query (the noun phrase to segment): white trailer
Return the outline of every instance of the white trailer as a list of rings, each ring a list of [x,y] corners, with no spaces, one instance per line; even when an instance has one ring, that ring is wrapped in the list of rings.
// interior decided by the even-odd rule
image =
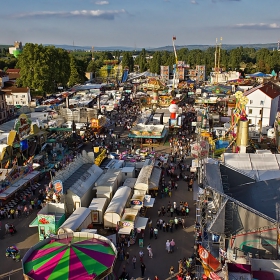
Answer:
[[[86,229],[92,222],[91,211],[89,208],[81,207],[77,209],[71,214],[71,215],[59,228],[57,234],[69,233],[78,232],[82,230],[82,229]]]
[[[95,181],[95,186],[93,189],[100,193],[103,192],[103,193],[110,192],[115,193],[119,186],[121,186],[122,178],[122,174],[121,169],[108,169],[108,171],[100,176],[96,182]]]
[[[132,190],[134,188],[137,178],[128,178],[124,181],[123,186],[127,186],[131,188]]]
[[[123,182],[128,178],[135,178],[135,167],[123,167],[122,170],[122,178]]]
[[[103,224],[103,218],[105,211],[107,208],[109,200],[108,198],[93,198],[89,207],[90,211],[91,209],[92,219],[92,223],[99,224]]]
[[[130,200],[132,193],[132,192],[131,188],[126,186],[121,186],[116,192],[113,198],[105,212],[104,217],[104,227],[107,228],[116,228],[118,224],[121,220],[125,208],[130,206]]]

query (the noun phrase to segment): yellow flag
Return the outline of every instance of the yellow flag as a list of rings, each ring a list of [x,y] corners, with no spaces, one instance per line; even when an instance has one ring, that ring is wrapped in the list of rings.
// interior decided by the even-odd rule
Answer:
[[[208,277],[210,277],[210,273],[211,271],[209,267],[205,264],[202,262],[201,263],[204,270],[204,274]]]

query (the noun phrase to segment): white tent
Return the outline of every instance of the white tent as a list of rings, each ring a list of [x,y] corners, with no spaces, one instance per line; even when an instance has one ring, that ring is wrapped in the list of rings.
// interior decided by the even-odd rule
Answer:
[[[92,214],[92,222],[95,223],[99,224],[103,224],[103,217],[106,209],[108,205],[108,198],[93,198],[88,208],[91,210]]]
[[[58,230],[58,236],[59,234],[68,233],[72,233],[88,227],[88,225],[92,223],[91,214],[91,210],[87,208],[83,207],[80,207],[72,213],[70,217],[62,224]]]
[[[158,190],[159,185],[161,177],[162,171],[160,167],[157,167],[155,165],[152,171],[149,183],[149,190]]]
[[[116,192],[108,207],[105,212],[104,217],[104,227],[111,228],[116,228],[117,225],[121,220],[123,212],[126,206],[130,206],[129,205],[131,194],[131,188],[126,186],[121,186]]]
[[[68,213],[72,213],[73,211],[79,207],[87,207],[91,204],[90,203],[94,196],[94,193],[92,189],[95,183],[101,175],[102,175],[103,171],[101,168],[96,165],[92,165],[87,171],[82,173],[80,178],[76,181],[72,182],[72,186],[68,189],[66,195],[64,196],[65,198],[65,202]]]
[[[148,191],[149,185],[149,179],[151,176],[153,168],[153,165],[147,165],[142,168],[139,174],[134,187],[137,190],[142,190],[146,192]]]
[[[95,183],[95,187],[93,189],[98,191],[96,192],[111,192],[114,194],[119,186],[121,185],[122,178],[122,174],[120,169],[109,169],[108,171],[101,176],[100,177]]]
[[[135,222],[135,227],[139,233],[141,230],[145,230],[147,224],[148,218],[138,217],[137,218]]]
[[[231,167],[248,176],[258,181],[262,181],[271,179],[280,178],[280,168],[279,170],[280,162],[280,154],[246,154],[228,153],[224,153],[224,164],[229,167]]]
[[[131,188],[132,189],[133,189],[137,180],[136,178],[128,178],[124,181],[123,186],[127,186]]]
[[[118,232],[119,235],[122,234],[128,235],[135,227],[135,221],[138,214],[138,210],[137,209],[127,208],[124,211],[124,213],[120,222],[120,228]]]

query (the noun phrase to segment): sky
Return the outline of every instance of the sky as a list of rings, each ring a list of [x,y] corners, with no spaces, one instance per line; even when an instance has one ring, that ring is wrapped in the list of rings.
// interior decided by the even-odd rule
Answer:
[[[0,44],[13,45],[13,41],[22,41],[23,44],[29,43],[103,47],[120,46],[139,48],[152,48],[172,45],[172,36],[176,37],[175,45],[216,45],[216,38],[223,44],[244,44],[275,43],[276,47],[280,37],[280,0],[13,0],[0,7]]]

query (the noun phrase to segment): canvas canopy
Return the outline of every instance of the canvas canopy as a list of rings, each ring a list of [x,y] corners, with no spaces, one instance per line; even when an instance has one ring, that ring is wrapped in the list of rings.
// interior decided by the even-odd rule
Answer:
[[[229,167],[236,169],[240,172],[257,181],[262,181],[276,178],[280,178],[280,172],[279,168],[280,164],[280,154],[250,154],[224,153],[224,164]]]
[[[116,192],[108,207],[105,212],[104,217],[104,227],[115,228],[119,222],[120,222],[122,217],[123,211],[127,204],[131,195],[131,188],[125,186],[121,186]]]
[[[161,175],[162,171],[161,168],[155,166],[152,171],[151,176],[149,183],[149,190],[158,190],[159,184],[160,183]]]
[[[155,198],[151,198],[147,199],[145,197],[144,202],[144,206],[148,208],[149,208],[153,207],[155,200]]]
[[[77,209],[76,209],[66,221],[62,224],[58,230],[58,234],[67,233],[73,233],[79,229],[82,224],[86,221],[86,223],[91,214],[91,210],[89,208],[81,207]]]
[[[109,213],[115,213],[119,215],[121,215],[129,197],[130,197],[131,193],[131,189],[129,187],[123,186],[116,191],[116,192],[108,207],[105,212],[105,215]]]
[[[137,216],[137,220],[135,222],[135,227],[138,231],[145,230],[148,220],[148,218],[138,217]]]
[[[149,179],[151,176],[153,168],[153,165],[146,165],[148,166],[143,166],[139,174],[134,188],[140,190],[144,190],[146,192],[148,190],[149,186]]]

